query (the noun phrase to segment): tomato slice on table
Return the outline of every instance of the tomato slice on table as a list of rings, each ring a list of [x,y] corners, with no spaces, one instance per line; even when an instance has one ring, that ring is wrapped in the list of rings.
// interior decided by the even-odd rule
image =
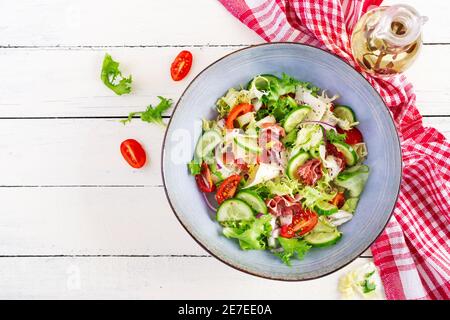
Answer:
[[[127,139],[121,143],[120,148],[121,153],[124,158],[131,167],[135,168],[139,168],[143,167],[146,162],[146,154],[140,143],[133,139]]]
[[[234,127],[234,121],[240,116],[244,114],[253,110],[253,106],[250,104],[246,103],[242,103],[233,107],[230,112],[226,120],[226,128],[229,129],[233,129]]]
[[[236,191],[241,179],[240,175],[235,174],[225,179],[220,185],[215,196],[218,203],[219,204],[220,204],[227,199],[231,198],[235,195]]]
[[[186,50],[183,50],[178,54],[174,60],[171,65],[171,76],[174,81],[179,81],[186,77],[191,68],[193,58],[192,53]]]
[[[338,127],[337,129],[338,133],[342,134],[346,134],[346,137],[345,142],[350,145],[352,145],[363,142],[363,137],[361,132],[355,127],[349,130],[344,130]]]
[[[207,193],[212,192],[215,190],[215,186],[212,180],[211,172],[207,163],[203,162],[201,166],[201,169],[200,174],[195,175],[195,179],[200,190],[203,192]]]

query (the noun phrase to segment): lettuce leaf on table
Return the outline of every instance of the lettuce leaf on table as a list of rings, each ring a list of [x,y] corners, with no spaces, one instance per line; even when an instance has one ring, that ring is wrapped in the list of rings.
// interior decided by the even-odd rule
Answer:
[[[101,75],[101,79],[105,85],[113,91],[118,95],[127,94],[131,92],[132,75],[127,78],[122,76],[122,74],[119,68],[119,63],[113,60],[110,54],[105,54],[102,66]]]
[[[145,111],[137,112],[133,112],[129,113],[128,118],[120,121],[125,124],[131,121],[134,116],[140,116],[141,120],[145,122],[153,123],[165,126],[164,122],[162,120],[162,114],[171,107],[172,103],[172,99],[167,99],[161,96],[157,96],[161,101],[154,107],[150,104]]]

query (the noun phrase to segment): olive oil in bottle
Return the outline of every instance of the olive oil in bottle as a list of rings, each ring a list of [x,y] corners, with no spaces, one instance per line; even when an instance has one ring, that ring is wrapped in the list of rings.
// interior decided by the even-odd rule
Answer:
[[[416,10],[410,6],[406,5],[394,5],[389,7],[380,7],[369,11],[363,15],[356,25],[352,34],[351,43],[353,55],[358,64],[367,72],[375,75],[384,76],[388,76],[400,73],[407,69],[416,58],[420,50],[422,43],[422,26],[428,18],[420,16]]]

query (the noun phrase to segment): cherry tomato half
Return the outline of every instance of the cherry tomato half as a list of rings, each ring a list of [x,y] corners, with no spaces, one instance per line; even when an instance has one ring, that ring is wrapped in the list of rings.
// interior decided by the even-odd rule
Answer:
[[[121,143],[120,148],[121,154],[131,167],[135,168],[139,168],[143,167],[146,162],[146,154],[140,143],[133,139],[127,139]]]
[[[310,210],[306,210],[306,211],[301,212],[293,216],[292,227],[293,231],[298,235],[301,236],[311,231],[316,225],[318,221],[318,216],[315,212]]]
[[[174,81],[179,81],[183,79],[187,75],[191,68],[193,59],[192,53],[186,50],[183,50],[178,54],[174,60],[171,65],[171,76]]]
[[[215,186],[212,180],[211,172],[207,163],[203,162],[201,166],[201,169],[200,174],[195,175],[195,179],[200,190],[207,193],[212,192],[215,190]]]
[[[234,127],[234,122],[236,118],[244,114],[253,110],[253,106],[250,104],[246,103],[242,103],[233,107],[230,112],[226,120],[226,128],[229,129],[233,129]]]
[[[280,236],[286,238],[291,238],[296,235],[301,236],[311,231],[316,225],[318,221],[318,214],[310,210],[305,210],[307,211],[302,210],[302,211],[293,215],[292,223],[288,225],[282,226],[280,232]]]
[[[218,203],[219,204],[220,204],[227,199],[232,198],[236,192],[237,188],[238,185],[241,179],[240,175],[235,174],[225,179],[220,185],[215,196]]]
[[[280,236],[286,238],[290,238],[294,237],[295,233],[293,230],[292,225],[284,225],[283,227],[282,225],[280,232]]]
[[[363,137],[361,132],[355,127],[349,130],[344,130],[338,127],[337,130],[340,134],[346,134],[346,137],[345,142],[350,145],[352,145],[363,142]]]

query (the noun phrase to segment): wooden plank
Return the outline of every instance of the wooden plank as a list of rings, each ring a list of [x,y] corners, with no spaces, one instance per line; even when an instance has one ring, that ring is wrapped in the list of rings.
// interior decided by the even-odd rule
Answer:
[[[450,139],[450,117],[427,117],[429,118],[424,118],[423,121],[424,125],[429,127],[433,127],[437,129],[443,133],[446,137],[448,139]]]
[[[15,117],[106,116],[124,116],[133,111],[144,110],[147,105],[158,101],[157,96],[162,96],[176,100],[181,94],[188,84],[203,68],[224,55],[238,49],[233,47],[217,48],[190,48],[195,57],[192,70],[186,80],[178,82],[173,81],[170,76],[170,64],[181,48],[138,48],[134,49],[124,48],[117,49],[105,48],[101,49],[61,50],[0,49],[0,69],[3,75],[8,81],[7,85],[0,87],[0,117]],[[118,96],[104,85],[100,79],[101,66],[105,52],[109,52],[116,60],[121,62],[120,67],[124,75],[133,74],[133,93],[128,95]]]
[[[31,255],[144,255],[209,255],[187,233],[175,217],[168,204],[162,187],[75,187],[71,188],[51,187],[39,188],[0,188],[0,197],[2,201],[2,213],[0,217],[0,256]],[[371,256],[371,252],[366,252],[363,256]]]
[[[102,0],[93,2],[88,0],[74,2],[69,0],[53,0],[39,1],[27,0],[12,4],[5,2],[0,3],[0,29],[2,33],[0,45],[23,46],[91,46],[106,45],[111,46],[174,45],[243,44],[251,44],[263,41],[255,33],[244,26],[230,14],[223,7],[218,1],[203,0],[189,1],[180,0],[166,1],[157,1],[135,0],[125,4],[120,1],[114,1]]]
[[[155,186],[163,184],[160,174],[160,161],[161,147],[164,131],[162,127],[136,120],[129,124],[124,126],[115,119],[2,119],[0,123],[0,146],[2,153],[0,170],[1,186],[51,186],[96,185],[130,185]],[[119,151],[120,142],[128,138],[134,138],[141,141],[147,151],[150,164],[143,169],[135,170],[128,166],[122,158]],[[428,126],[438,126],[448,137],[450,132],[450,118],[434,117],[425,119]]]
[[[227,298],[260,300],[265,299],[340,299],[337,288],[339,276],[371,260],[360,258],[346,267],[328,276],[315,280],[300,282],[284,282],[262,279],[235,270],[212,258],[45,258],[0,258],[0,288],[0,298],[15,299],[75,299],[79,298],[88,299],[219,299]]]
[[[175,217],[168,204],[162,187],[152,187],[66,188],[54,187],[52,188],[0,188],[0,197],[2,201],[2,214],[0,218],[0,255],[203,255],[207,254],[184,230]]]
[[[150,103],[156,103],[159,95],[171,98],[176,101],[189,82],[204,68],[217,59],[239,48],[236,47],[209,47],[197,48],[189,47],[195,57],[193,68],[187,79],[180,82],[174,82],[170,77],[169,70],[172,59],[179,52],[180,48],[113,48],[70,50],[54,49],[50,50],[8,49],[0,49],[0,69],[4,78],[9,80],[0,88],[0,117],[82,117],[105,116],[126,116],[130,111],[142,110]],[[419,59],[408,73],[417,91],[418,105],[423,114],[432,115],[441,115],[450,114],[450,81],[442,81],[450,72],[450,64],[445,63],[450,53],[450,46],[425,46]],[[99,78],[101,64],[105,52],[110,52],[121,64],[124,74],[132,73],[134,81],[133,93],[129,95],[117,96],[103,85]],[[422,76],[432,73],[432,77]]]
[[[203,0],[189,1],[180,0],[162,1],[135,0],[126,4],[119,1],[98,0],[94,2],[85,0],[75,2],[68,0],[47,0],[43,1],[23,0],[15,3],[5,1],[0,4],[0,30],[2,34],[0,45],[23,46],[116,46],[167,45],[250,44],[258,43],[262,41],[255,33],[243,25],[228,12],[223,7],[218,1]],[[419,0],[409,0],[408,4],[412,5],[429,17],[429,21],[425,26],[424,41],[436,43],[450,42],[450,27],[447,23],[448,4],[444,1],[434,0],[423,1]],[[397,1],[389,0],[386,4],[398,3]]]
[[[39,120],[27,119],[18,120],[0,120],[0,148],[2,152],[0,171],[1,185],[11,186],[34,185],[147,185],[153,186],[162,184],[160,169],[161,145],[165,129],[161,126],[145,123],[139,120],[125,126],[116,119],[43,119]],[[141,142],[145,147],[149,163],[142,169],[133,169],[125,162],[120,153],[120,143],[128,138],[133,138]]]

